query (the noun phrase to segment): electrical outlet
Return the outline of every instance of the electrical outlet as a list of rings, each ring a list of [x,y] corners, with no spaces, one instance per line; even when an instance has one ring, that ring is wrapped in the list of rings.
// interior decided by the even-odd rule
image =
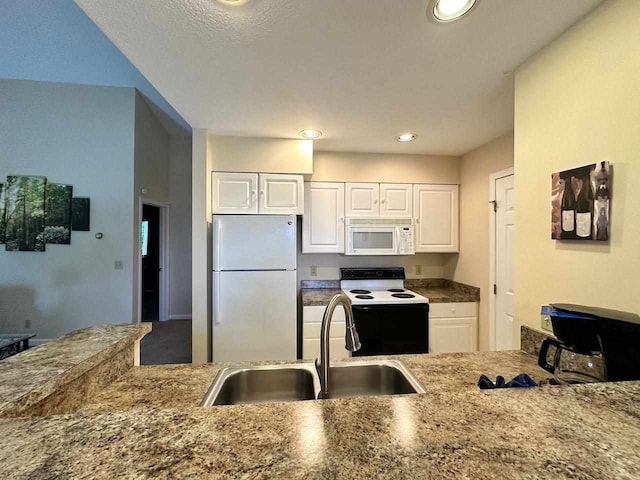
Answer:
[[[117,270],[123,270],[123,262],[121,261],[114,261],[114,269]]]
[[[418,275],[422,275],[422,266],[420,265],[416,265],[415,268],[415,274]]]
[[[310,269],[310,276],[314,277],[317,276],[317,266],[311,266]]]
[[[25,319],[25,327],[26,329],[30,329],[31,327],[31,320],[27,319],[26,321]]]
[[[552,333],[553,329],[550,316],[546,315],[542,315],[541,318],[541,328]]]

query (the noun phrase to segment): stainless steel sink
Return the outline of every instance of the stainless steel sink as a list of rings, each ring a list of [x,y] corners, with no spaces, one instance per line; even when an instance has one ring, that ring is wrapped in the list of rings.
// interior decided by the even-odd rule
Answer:
[[[217,375],[202,402],[200,406],[223,405],[308,400],[316,399],[320,386],[313,364],[294,364],[240,368],[224,368]]]
[[[364,362],[348,362],[331,365],[330,370],[329,398],[360,396],[391,395],[400,394],[425,393],[425,389],[400,361],[394,360]]]
[[[262,366],[242,368],[224,368],[218,373],[203,400],[201,406],[223,405],[310,400],[317,399],[320,392],[320,384],[315,364],[289,364],[283,365]],[[375,361],[358,361],[333,364],[330,369],[329,398],[420,393],[425,393],[425,389],[399,360],[377,360]]]

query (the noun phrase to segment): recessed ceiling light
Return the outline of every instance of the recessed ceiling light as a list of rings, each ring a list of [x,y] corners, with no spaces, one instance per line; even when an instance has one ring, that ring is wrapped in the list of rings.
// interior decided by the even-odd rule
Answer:
[[[480,0],[430,0],[427,13],[429,19],[434,20],[439,23],[447,23],[455,21],[470,13],[480,2]]]
[[[312,129],[306,129],[299,132],[300,136],[306,139],[316,139],[322,136],[322,132],[318,130]]]
[[[400,135],[395,139],[399,142],[410,142],[416,139],[418,135],[411,133],[405,133]]]

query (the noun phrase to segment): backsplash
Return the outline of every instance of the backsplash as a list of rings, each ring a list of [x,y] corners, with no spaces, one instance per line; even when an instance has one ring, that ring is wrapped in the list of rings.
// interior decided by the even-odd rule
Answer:
[[[546,338],[553,337],[553,335],[534,329],[525,325],[521,325],[521,342],[520,349],[525,352],[537,357],[542,343]]]

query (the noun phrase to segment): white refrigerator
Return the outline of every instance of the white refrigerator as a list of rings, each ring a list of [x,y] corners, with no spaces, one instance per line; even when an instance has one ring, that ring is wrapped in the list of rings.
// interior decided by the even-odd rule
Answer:
[[[265,360],[296,360],[297,293],[296,284],[296,217],[292,215],[213,215],[212,354],[214,362],[256,361]]]

